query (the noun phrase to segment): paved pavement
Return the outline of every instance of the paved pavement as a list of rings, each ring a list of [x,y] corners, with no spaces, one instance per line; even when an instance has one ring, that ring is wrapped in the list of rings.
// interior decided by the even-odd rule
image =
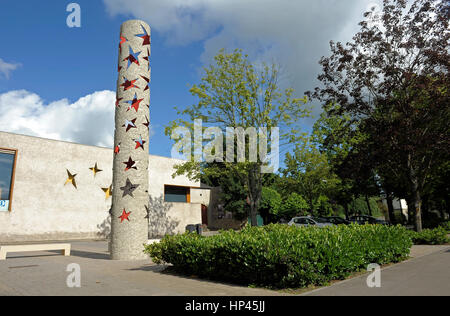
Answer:
[[[153,264],[150,260],[138,261],[110,261],[107,252],[107,243],[102,241],[72,241],[72,253],[70,257],[61,256],[58,252],[33,252],[8,254],[7,260],[0,261],[0,295],[42,295],[46,296],[65,295],[143,295],[216,296],[255,296],[288,295],[284,293],[262,289],[256,289],[161,273],[164,268]],[[450,246],[414,246],[412,250],[413,259],[384,269],[381,273],[381,289],[371,289],[366,286],[366,276],[359,277],[341,282],[329,287],[319,289],[305,294],[310,295],[450,295]],[[79,264],[81,271],[81,288],[68,288],[66,281],[72,271],[67,272],[67,266],[72,263]]]
[[[8,254],[7,259],[0,262],[0,295],[41,295],[45,296],[66,295],[155,295],[188,296],[232,296],[236,295],[249,296],[261,296],[280,295],[278,292],[205,281],[203,280],[160,273],[163,267],[153,264],[150,260],[138,261],[110,261],[107,251],[107,243],[100,241],[73,241],[71,257],[65,257],[56,252],[33,252]],[[66,280],[73,271],[67,272],[67,266],[72,263],[80,264],[81,276],[81,288],[67,288]]]
[[[367,274],[340,282],[328,287],[324,287],[302,295],[323,296],[429,296],[450,296],[450,246],[413,246],[411,254],[413,258],[407,261],[397,264],[389,266],[381,270],[381,287],[377,288],[368,288],[366,281],[369,274]]]

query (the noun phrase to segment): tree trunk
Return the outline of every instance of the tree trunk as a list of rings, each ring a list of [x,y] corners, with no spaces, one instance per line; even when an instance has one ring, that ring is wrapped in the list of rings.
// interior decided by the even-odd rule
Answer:
[[[346,219],[347,220],[349,220],[349,214],[348,203],[346,203],[344,204],[344,208]]]
[[[253,164],[250,168],[248,175],[248,186],[250,205],[250,212],[251,226],[257,226],[257,217],[259,206],[261,200],[262,184],[261,172],[259,164]]]
[[[396,224],[396,220],[394,212],[393,201],[393,199],[391,193],[386,193],[386,199],[388,210],[389,220],[391,224]]]
[[[371,216],[373,215],[372,210],[370,205],[370,201],[367,194],[366,196],[365,194],[365,199],[368,209],[369,215]]]

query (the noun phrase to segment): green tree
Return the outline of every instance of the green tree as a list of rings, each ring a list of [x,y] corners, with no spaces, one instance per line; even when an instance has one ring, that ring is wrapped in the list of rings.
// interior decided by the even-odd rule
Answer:
[[[277,66],[264,64],[259,66],[253,65],[241,50],[236,50],[232,53],[227,53],[222,49],[214,59],[214,63],[204,69],[204,74],[200,83],[192,86],[190,90],[191,94],[199,99],[198,103],[187,107],[183,110],[178,110],[179,118],[171,122],[166,128],[166,135],[171,135],[175,128],[182,126],[188,128],[193,132],[193,121],[200,118],[205,126],[217,126],[225,135],[227,127],[265,129],[269,135],[271,128],[279,127],[279,137],[280,145],[288,144],[296,141],[301,134],[297,124],[300,118],[308,116],[310,111],[305,105],[307,101],[306,97],[302,99],[293,97],[294,89],[286,89],[282,91],[278,86],[278,79],[279,71]],[[261,200],[262,181],[261,167],[268,164],[261,157],[257,157],[257,161],[249,162],[228,162],[223,158],[223,168],[219,170],[215,169],[213,173],[234,173],[245,188],[249,202],[251,221],[252,225],[257,225],[256,218]],[[187,157],[189,161],[178,167],[176,174],[186,174],[191,178],[199,178],[202,173],[209,173],[209,165],[204,162],[192,161],[192,157]],[[246,155],[255,154],[246,142]],[[268,135],[268,145],[271,146],[271,137]]]

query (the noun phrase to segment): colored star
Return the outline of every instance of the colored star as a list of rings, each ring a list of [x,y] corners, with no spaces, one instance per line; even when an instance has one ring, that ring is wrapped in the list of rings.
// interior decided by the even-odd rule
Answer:
[[[120,107],[120,101],[124,98],[116,98],[115,106],[118,107]]]
[[[136,164],[137,162],[132,160],[130,156],[127,162],[122,162],[127,165],[126,166],[125,171],[127,171],[132,168],[136,170],[137,170]]]
[[[108,186],[110,187],[105,188],[101,188],[105,193],[105,199],[108,199],[111,195],[112,197],[112,185]]]
[[[146,122],[141,124],[145,125],[147,128],[149,128],[149,125],[150,123],[147,117],[148,116],[145,116],[146,120]]]
[[[120,142],[114,149],[114,153],[117,154],[120,152]]]
[[[149,63],[150,52],[148,48],[147,49],[147,56],[143,57],[142,58],[148,62],[148,70],[150,70],[150,61]]]
[[[140,102],[144,99],[143,98],[141,99],[137,99],[137,97],[136,92],[134,97],[133,100],[125,101],[130,104],[129,105],[127,111],[128,111],[132,108],[134,108],[137,113],[139,106]]]
[[[140,34],[136,34],[135,36],[141,37],[143,40],[142,46],[149,45],[150,45],[150,35],[146,32],[145,28],[141,25],[142,30],[143,28],[144,33]]]
[[[132,184],[130,180],[127,177],[126,183],[124,187],[120,187],[120,189],[124,191],[122,197],[126,197],[124,196],[129,195],[132,197],[135,197],[133,196],[133,192],[138,186],[139,188],[139,184]]]
[[[124,83],[123,83],[120,85],[124,87],[124,91],[125,91],[132,88],[140,88],[134,84],[137,80],[137,79],[129,81],[126,77],[122,77],[124,78]]]
[[[68,183],[72,183],[72,185],[76,188],[77,188],[75,178],[76,174],[72,174],[66,169],[68,175],[68,179],[66,180],[65,185]]]
[[[90,168],[89,169],[93,171],[94,175],[95,178],[96,174],[96,173],[100,172],[103,170],[99,169],[98,170],[97,163],[95,163],[95,166]]]
[[[127,133],[129,129],[133,128],[137,128],[135,124],[136,118],[130,121],[126,120],[125,119],[125,123],[126,124],[122,125],[122,127],[126,127],[126,131]]]
[[[146,77],[141,75],[141,76],[147,83],[146,88],[145,86],[144,91],[148,90],[149,89],[149,85],[150,79]]]
[[[121,42],[120,40],[119,47],[119,48],[121,52],[122,44],[126,42],[127,40],[125,37],[121,36],[120,35]]]
[[[142,136],[140,136],[139,139],[134,139],[134,140],[136,144],[135,150],[136,149],[140,147],[144,150],[144,149],[143,145],[147,142],[143,140],[142,141]]]
[[[125,219],[129,221],[130,221],[129,218],[129,217],[131,213],[131,211],[127,213],[125,210],[124,208],[123,211],[122,215],[117,218],[121,219],[121,224]]]
[[[128,56],[122,61],[128,60],[127,70],[129,68],[132,63],[134,63],[138,65],[138,66],[140,65],[138,60],[140,52],[136,53],[132,50],[131,45],[129,48],[129,56]]]

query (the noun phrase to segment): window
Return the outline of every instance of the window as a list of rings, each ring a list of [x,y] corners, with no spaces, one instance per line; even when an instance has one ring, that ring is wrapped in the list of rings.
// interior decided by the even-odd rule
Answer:
[[[164,190],[164,201],[167,202],[176,202],[189,203],[190,201],[190,188],[188,187],[179,186],[165,185]]]
[[[0,212],[5,211],[11,211],[11,204],[13,192],[14,180],[15,167],[17,151],[16,150],[0,148]]]

